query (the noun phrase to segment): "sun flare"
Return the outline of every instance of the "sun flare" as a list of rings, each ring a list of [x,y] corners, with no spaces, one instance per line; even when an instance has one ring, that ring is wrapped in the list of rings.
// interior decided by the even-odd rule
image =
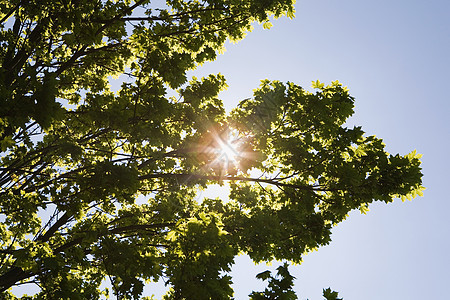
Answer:
[[[238,149],[236,149],[235,145],[232,144],[232,141],[228,140],[229,141],[222,141],[220,144],[219,157],[222,157],[227,160],[231,162],[237,162],[239,155]]]
[[[241,155],[239,148],[239,139],[238,132],[231,131],[227,131],[226,133],[216,138],[216,151],[217,155],[216,158],[216,162],[222,165],[227,168],[230,167],[238,167],[239,163],[239,159]]]

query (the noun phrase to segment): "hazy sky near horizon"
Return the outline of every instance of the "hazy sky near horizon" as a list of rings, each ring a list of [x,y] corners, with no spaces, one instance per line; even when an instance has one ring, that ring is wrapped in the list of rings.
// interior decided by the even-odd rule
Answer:
[[[446,294],[445,289],[450,281],[450,219],[448,215],[450,207],[447,191],[450,181],[447,176],[450,166],[448,155],[450,132],[450,97],[446,90],[450,85],[450,2],[438,0],[424,1],[393,0],[389,1],[325,0],[299,0],[296,5],[296,19],[281,18],[274,21],[271,30],[263,30],[259,25],[239,43],[226,45],[227,51],[214,62],[206,64],[193,73],[198,77],[220,72],[226,77],[229,88],[220,95],[229,111],[241,100],[252,96],[252,90],[259,86],[260,79],[290,81],[309,89],[312,81],[318,80],[327,83],[337,79],[349,88],[356,100],[355,115],[348,121],[349,126],[360,125],[367,134],[383,138],[389,153],[406,154],[415,149],[422,154],[425,196],[404,203],[397,199],[393,204],[374,203],[366,216],[357,212],[351,213],[348,219],[334,229],[331,244],[305,256],[303,264],[292,268],[293,275],[297,277],[295,288],[300,299],[322,299],[322,289],[329,287],[338,291],[345,300],[440,299]],[[235,264],[233,279],[236,299],[246,299],[252,289],[262,290],[264,286],[253,277],[268,267],[264,264],[256,267],[245,257],[238,257]]]

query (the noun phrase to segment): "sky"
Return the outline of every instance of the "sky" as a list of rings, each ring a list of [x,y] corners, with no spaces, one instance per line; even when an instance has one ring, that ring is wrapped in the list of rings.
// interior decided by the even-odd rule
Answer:
[[[329,245],[305,256],[302,264],[290,269],[296,278],[295,289],[300,299],[322,299],[322,288],[332,287],[346,300],[444,299],[450,278],[450,226],[448,193],[450,164],[448,157],[450,122],[450,98],[447,89],[450,85],[450,2],[437,0],[424,1],[389,0],[372,1],[342,0],[299,0],[296,5],[296,19],[281,18],[274,21],[271,30],[264,30],[259,25],[239,43],[226,45],[227,51],[214,62],[206,64],[192,74],[198,77],[220,72],[226,77],[229,88],[220,95],[229,111],[241,100],[249,97],[262,79],[290,81],[309,89],[315,79],[327,83],[337,79],[346,85],[356,100],[355,114],[348,122],[349,126],[360,125],[367,134],[383,138],[388,152],[406,154],[415,149],[422,154],[425,192],[423,197],[404,202],[398,199],[392,204],[373,203],[367,216],[355,212],[333,230],[332,241]],[[238,257],[232,272],[236,299],[248,299],[247,295],[253,290],[263,290],[265,285],[252,278],[258,273],[269,268],[264,264],[256,266],[245,257]]]
[[[334,228],[331,243],[304,257],[303,264],[290,268],[296,278],[295,289],[300,299],[322,299],[322,289],[330,287],[346,300],[444,299],[450,278],[450,226],[448,193],[450,164],[448,157],[450,122],[446,115],[450,113],[450,97],[446,90],[450,85],[450,2],[439,0],[418,1],[394,0],[365,1],[349,0],[297,0],[295,19],[281,18],[274,21],[271,30],[264,30],[259,25],[239,43],[226,45],[227,51],[215,61],[204,65],[190,74],[199,77],[221,72],[226,77],[229,88],[220,94],[229,112],[241,100],[252,96],[252,90],[258,87],[261,79],[291,81],[308,89],[315,80],[327,83],[338,80],[347,86],[356,100],[355,115],[348,121],[348,126],[361,125],[367,134],[383,138],[388,152],[406,154],[415,149],[422,154],[425,192],[424,196],[403,203],[398,199],[392,204],[373,203],[367,215],[361,215],[359,211],[351,213],[347,220]],[[264,264],[255,266],[245,255],[237,258],[232,272],[236,299],[247,299],[251,290],[263,290],[266,285],[253,278],[256,274],[270,268]],[[222,189],[210,189],[206,195],[225,197]],[[160,295],[160,290],[145,290]]]

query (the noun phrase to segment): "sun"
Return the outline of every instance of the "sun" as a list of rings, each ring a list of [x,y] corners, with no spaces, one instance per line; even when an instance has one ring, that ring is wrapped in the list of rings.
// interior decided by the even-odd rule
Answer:
[[[240,144],[239,135],[237,131],[228,130],[221,135],[216,136],[215,141],[216,139],[216,143],[215,150],[216,154],[215,163],[221,165],[226,169],[233,168],[237,168],[239,165],[239,160],[242,156],[239,149]]]
[[[253,161],[255,156],[250,144],[251,137],[235,129],[227,127],[226,128],[220,127],[222,128],[212,128],[201,143],[199,150],[199,158],[206,163],[201,168],[208,172],[211,171],[221,175],[235,175],[239,172],[248,167],[250,161]]]
[[[231,162],[236,163],[239,157],[239,153],[237,149],[235,143],[233,146],[233,140],[219,141],[219,157],[222,157],[227,160]]]

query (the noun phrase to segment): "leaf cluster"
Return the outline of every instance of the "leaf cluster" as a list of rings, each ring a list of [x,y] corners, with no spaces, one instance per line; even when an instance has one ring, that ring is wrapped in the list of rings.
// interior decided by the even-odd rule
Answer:
[[[0,2],[0,292],[4,298],[15,299],[9,288],[26,283],[36,284],[41,290],[34,296],[22,299],[94,299],[111,294],[101,284],[105,279],[111,283],[112,293],[121,299],[139,299],[145,283],[163,280],[170,289],[164,299],[230,299],[233,295],[230,273],[236,255],[246,253],[256,262],[277,259],[300,263],[304,254],[330,242],[331,228],[343,220],[352,209],[366,212],[373,201],[391,202],[395,198],[422,195],[420,157],[414,152],[404,156],[387,154],[381,139],[365,135],[360,127],[346,128],[345,121],[353,112],[353,97],[338,81],[326,86],[318,81],[314,83],[315,93],[309,92],[294,83],[264,80],[251,98],[244,101],[228,116],[218,95],[227,86],[221,74],[187,80],[188,71],[207,61],[214,60],[227,39],[240,40],[256,21],[268,27],[270,17],[293,16],[293,0],[219,0],[196,1],[168,0],[167,6],[157,7],[152,1],[16,0]],[[264,273],[258,277],[269,281],[269,289],[252,297],[296,299],[292,289],[293,278],[284,265],[278,269],[278,277]],[[208,185],[230,183],[229,201],[203,198],[199,195]],[[236,132],[236,161],[226,166],[221,158],[221,146],[230,132]],[[124,83],[114,92],[108,83],[115,76]]]

